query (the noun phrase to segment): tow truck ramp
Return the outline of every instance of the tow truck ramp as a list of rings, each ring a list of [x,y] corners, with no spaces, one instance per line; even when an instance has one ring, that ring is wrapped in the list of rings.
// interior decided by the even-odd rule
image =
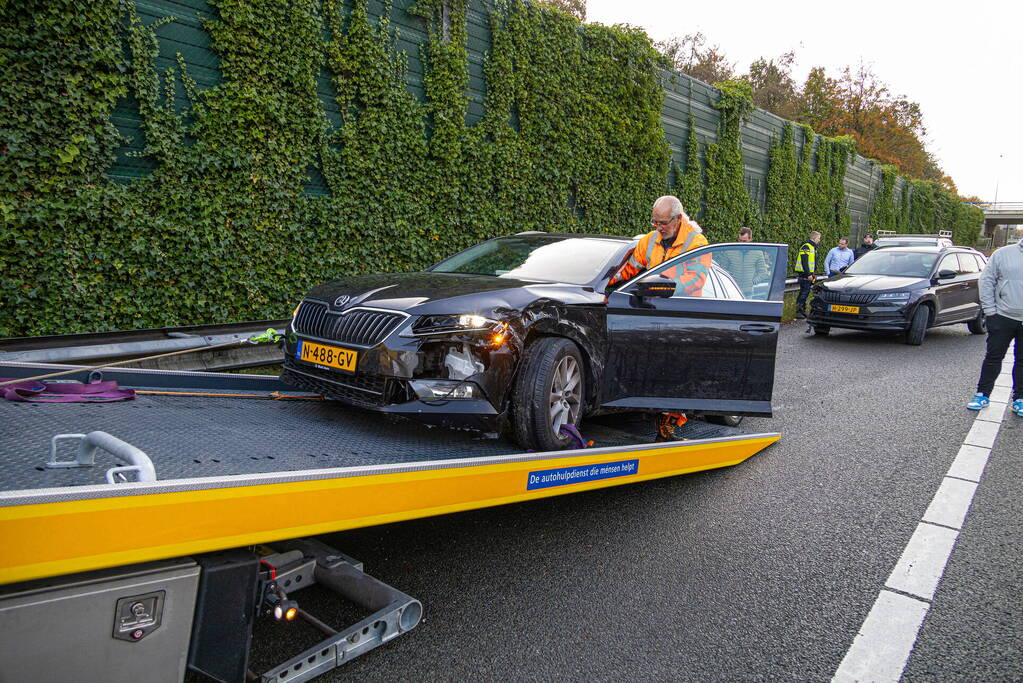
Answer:
[[[218,680],[244,680],[254,615],[303,618],[326,637],[312,648],[257,675],[258,681],[306,681],[415,627],[423,611],[418,601],[366,575],[359,563],[307,536],[597,489],[737,464],[781,438],[777,433],[746,434],[738,429],[690,421],[686,441],[654,444],[651,418],[625,414],[592,419],[582,428],[593,448],[527,454],[502,439],[424,426],[322,400],[290,389],[272,377],[144,370],[104,371],[103,378],[137,390],[135,400],[115,403],[0,403],[0,537],[6,550],[1,556],[0,631],[4,643],[26,644],[0,655],[0,680],[30,663],[58,668],[74,660],[76,680],[179,680],[187,667]],[[367,608],[368,614],[349,627],[328,626],[299,608],[290,594],[315,582]],[[90,663],[53,656],[54,643],[77,643],[83,628],[96,641]],[[0,363],[0,377],[31,377],[55,368],[40,364]],[[47,633],[47,657],[25,660],[34,629]],[[141,655],[160,640],[159,655]],[[76,618],[57,618],[74,604]]]

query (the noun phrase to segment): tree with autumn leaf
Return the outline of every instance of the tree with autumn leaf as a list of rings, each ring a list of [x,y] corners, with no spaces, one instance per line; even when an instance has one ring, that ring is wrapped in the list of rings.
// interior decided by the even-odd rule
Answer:
[[[655,47],[664,55],[669,66],[675,70],[706,83],[713,83],[731,80],[735,77],[735,63],[727,60],[719,45],[708,45],[706,37],[701,32],[697,32],[655,43]]]
[[[850,136],[855,140],[858,152],[883,164],[894,165],[904,176],[937,182],[949,191],[956,192],[955,183],[941,168],[936,159],[926,148],[927,133],[920,105],[903,95],[895,95],[866,63],[844,68],[837,78],[830,78],[823,67],[813,67],[801,88],[791,74],[796,61],[795,51],[789,51],[775,58],[762,57],[752,62],[747,73],[738,77],[750,84],[756,106],[786,119],[806,124],[827,137]],[[674,69],[708,83],[735,78],[735,65],[718,45],[710,45],[703,33],[694,33],[655,44]]]

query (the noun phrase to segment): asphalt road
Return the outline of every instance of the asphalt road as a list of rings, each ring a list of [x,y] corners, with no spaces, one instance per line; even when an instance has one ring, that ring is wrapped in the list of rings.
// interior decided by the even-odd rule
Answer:
[[[930,331],[922,347],[905,346],[893,337],[838,331],[828,338],[807,337],[804,324],[785,325],[779,345],[773,419],[746,420],[747,429],[782,432],[781,441],[738,466],[652,482],[331,535],[323,539],[364,562],[368,572],[423,601],[426,617],[417,629],[320,679],[326,681],[463,680],[777,680],[826,681],[832,678],[921,519],[976,417],[962,406],[975,388],[984,338],[968,334],[964,325]],[[1023,508],[1019,494],[1023,470],[1023,420],[1007,413],[977,492],[904,672],[903,681],[1023,680]]]

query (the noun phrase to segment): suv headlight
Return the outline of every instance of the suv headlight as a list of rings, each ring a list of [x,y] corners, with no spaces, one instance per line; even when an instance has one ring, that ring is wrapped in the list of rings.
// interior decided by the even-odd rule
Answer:
[[[887,293],[878,294],[877,301],[884,301],[894,303],[907,302],[910,297],[910,292],[891,292]]]

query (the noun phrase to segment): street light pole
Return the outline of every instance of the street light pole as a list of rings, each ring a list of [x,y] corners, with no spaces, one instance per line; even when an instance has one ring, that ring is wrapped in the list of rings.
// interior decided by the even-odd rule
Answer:
[[[996,184],[994,196],[994,201],[992,205],[992,209],[997,209],[999,187],[1000,181],[1000,175],[1002,167],[1002,162],[1004,158],[1004,154],[1000,154],[996,175]],[[996,237],[999,226],[996,225],[993,230],[992,239],[992,248],[994,248],[996,241]],[[1007,231],[1006,226],[1001,226],[1003,229],[1003,241],[1008,239],[1004,236]]]

